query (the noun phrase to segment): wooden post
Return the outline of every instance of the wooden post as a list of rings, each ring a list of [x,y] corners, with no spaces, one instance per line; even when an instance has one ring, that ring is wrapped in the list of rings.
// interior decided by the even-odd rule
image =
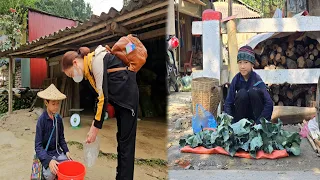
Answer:
[[[238,45],[237,40],[236,33],[237,35],[237,29],[236,22],[233,20],[229,20],[227,23],[228,44],[229,56],[229,63],[230,69],[229,82],[231,82],[233,77],[235,76],[238,71],[237,62]],[[232,16],[232,0],[229,0],[229,10],[228,15],[231,16]]]
[[[228,15],[229,17],[232,16],[232,0],[228,0]]]
[[[165,34],[170,35],[175,35],[176,31],[175,30],[175,14],[174,5],[174,1],[169,1],[168,10],[167,19],[167,23],[166,27],[167,29],[167,33]]]
[[[13,84],[13,57],[10,57],[9,60],[9,82],[8,86],[9,84],[8,91],[9,91],[8,94],[9,95],[8,100],[8,112],[10,115],[13,111],[13,96],[12,92]]]
[[[179,6],[180,1],[178,1],[177,6],[177,12],[178,24],[177,22],[178,26],[178,37],[179,41],[181,40],[180,29],[181,31],[180,26],[180,7],[179,9],[180,4]],[[179,44],[178,49],[178,63],[179,61],[178,66],[178,72],[180,72],[181,66],[181,47]]]

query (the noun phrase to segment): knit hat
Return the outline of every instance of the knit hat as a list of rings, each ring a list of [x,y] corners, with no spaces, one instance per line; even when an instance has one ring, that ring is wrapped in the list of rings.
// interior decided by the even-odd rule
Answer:
[[[54,84],[51,84],[48,88],[44,90],[37,93],[38,96],[43,99],[48,100],[61,100],[66,99],[66,95],[65,95],[58,90],[55,86]]]
[[[246,46],[241,47],[238,52],[237,59],[237,61],[244,60],[251,62],[253,64],[255,64],[255,57],[253,49],[249,46],[246,45]]]

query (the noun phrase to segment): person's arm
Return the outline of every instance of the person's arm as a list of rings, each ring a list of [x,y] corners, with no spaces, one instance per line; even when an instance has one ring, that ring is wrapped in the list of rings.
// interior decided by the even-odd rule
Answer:
[[[59,115],[58,117],[55,118],[59,121],[57,122],[61,122],[61,128],[60,126],[58,133],[59,131],[59,144],[62,149],[64,152],[65,153],[69,152],[69,150],[67,144],[65,140],[64,133],[64,127],[62,119]]]
[[[236,92],[234,91],[236,91],[235,87],[236,81],[236,77],[234,77],[230,85],[226,100],[225,101],[224,108],[224,112],[228,114],[229,115],[233,116],[233,114],[232,110],[234,105]]]
[[[268,120],[268,121],[272,119],[271,118],[273,110],[273,102],[270,95],[267,90],[266,86],[264,82],[263,82],[258,85],[259,89],[263,92],[264,102],[264,108],[259,118],[258,119],[264,118]]]
[[[52,159],[47,153],[47,151],[43,148],[42,144],[43,138],[43,131],[42,133],[43,125],[41,120],[39,117],[36,127],[35,143],[35,147],[36,155],[40,160],[42,165],[46,168],[48,168],[49,164]]]
[[[107,78],[107,73],[108,72],[104,71],[104,57],[98,56],[100,57],[95,57],[95,58],[92,65],[92,72],[96,83],[96,87],[98,92],[98,96],[97,111],[94,119],[94,123],[93,123],[96,128],[101,129],[104,121],[105,109],[106,104],[107,106],[108,100],[107,93],[108,91],[107,82],[105,82]]]

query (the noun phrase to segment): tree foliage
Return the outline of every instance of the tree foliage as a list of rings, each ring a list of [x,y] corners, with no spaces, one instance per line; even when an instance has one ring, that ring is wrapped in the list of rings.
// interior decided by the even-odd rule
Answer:
[[[92,14],[92,9],[89,3],[85,3],[84,0],[37,0],[35,3],[35,8],[46,12],[55,15],[78,20],[83,21],[87,19],[89,19]]]
[[[262,17],[268,18],[272,17],[276,8],[282,9],[283,8],[285,4],[285,0],[243,0],[239,1],[237,0],[233,0],[234,3],[240,3],[242,2],[256,10],[257,10],[261,13]],[[228,0],[218,0],[221,1],[228,2]]]
[[[19,45],[21,36],[21,30],[22,26],[19,23],[19,16],[16,10],[12,8],[10,9],[11,13],[7,15],[1,15],[0,20],[0,30],[5,36],[5,40],[0,42],[0,51],[6,50],[12,47],[16,47]]]

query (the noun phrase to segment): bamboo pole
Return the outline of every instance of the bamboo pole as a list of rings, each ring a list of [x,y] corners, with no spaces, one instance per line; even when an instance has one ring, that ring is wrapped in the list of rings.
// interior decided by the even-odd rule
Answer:
[[[237,36],[236,38],[237,31],[236,22],[233,20],[229,20],[227,23],[228,44],[229,52],[229,62],[230,72],[229,81],[231,82],[233,77],[235,76],[238,70],[237,63],[237,57],[238,49]],[[232,0],[229,0],[229,10],[228,15],[231,16],[232,16]]]
[[[180,4],[179,4],[180,2],[180,0],[178,4],[177,2],[177,12],[178,24],[177,22],[178,26],[178,38],[180,42],[181,38],[180,31],[181,31],[180,26],[180,7],[179,9]],[[178,63],[178,72],[180,71],[181,67],[181,47],[179,44],[178,49],[178,60],[179,58]]]

